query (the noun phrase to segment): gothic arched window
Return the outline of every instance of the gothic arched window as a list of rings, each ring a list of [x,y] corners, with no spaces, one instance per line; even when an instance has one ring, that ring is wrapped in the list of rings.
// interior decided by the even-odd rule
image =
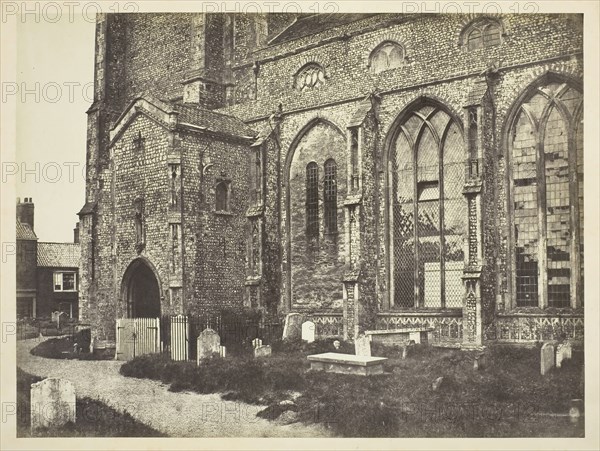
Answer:
[[[403,64],[404,58],[404,49],[397,43],[388,41],[381,44],[371,53],[369,62],[370,68],[373,73],[378,73],[387,70],[399,67]]]
[[[318,192],[318,165],[314,162],[310,162],[306,168],[306,235],[309,237],[316,237],[319,235]]]
[[[466,200],[463,195],[465,154],[462,133],[456,121],[440,106],[433,104],[424,104],[409,112],[399,125],[396,139],[388,158],[389,210],[390,304],[399,308],[461,308],[463,301],[463,289],[462,278],[464,263],[463,243],[466,236],[467,210]]]
[[[325,162],[324,167],[324,227],[325,233],[333,233],[337,232],[337,168],[335,160],[330,159]]]
[[[513,280],[515,300],[518,307],[567,307],[576,305],[577,298],[583,299],[578,287],[583,287],[583,166],[582,93],[567,84],[559,82],[549,82],[532,90],[520,106],[510,128],[508,154],[512,168],[511,181],[511,201],[513,212],[512,228],[514,273]]]
[[[471,24],[464,33],[464,43],[468,50],[473,50],[501,45],[502,30],[500,24],[492,20],[488,19]]]
[[[229,183],[226,181],[218,182],[215,188],[215,194],[216,198],[215,209],[218,212],[228,212],[230,207],[229,202]]]

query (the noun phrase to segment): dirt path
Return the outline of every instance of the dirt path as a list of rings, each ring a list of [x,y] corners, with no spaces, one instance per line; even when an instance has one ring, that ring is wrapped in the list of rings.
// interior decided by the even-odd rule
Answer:
[[[331,435],[322,425],[305,425],[298,423],[286,425],[256,417],[256,413],[264,408],[239,402],[222,400],[218,394],[200,394],[185,392],[172,393],[167,390],[167,386],[157,381],[124,377],[119,372],[119,368],[123,362],[113,361],[88,361],[48,359],[31,355],[28,351],[39,343],[39,339],[17,341],[17,361],[20,368],[31,374],[44,377],[57,377],[69,379],[75,384],[77,396],[84,396],[101,400],[119,411],[125,410],[138,420],[172,437],[326,437]]]

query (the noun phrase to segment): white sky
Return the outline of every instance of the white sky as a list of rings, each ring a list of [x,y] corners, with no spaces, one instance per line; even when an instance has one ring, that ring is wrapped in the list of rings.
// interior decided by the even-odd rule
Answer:
[[[86,112],[91,103],[93,94],[94,34],[95,26],[90,17],[75,13],[71,19],[64,13],[56,23],[31,15],[17,21],[17,87],[19,91],[17,98],[17,141],[16,158],[19,172],[16,176],[16,195],[22,198],[32,197],[35,205],[35,231],[41,241],[73,241],[73,228],[78,218],[76,214],[85,202]]]

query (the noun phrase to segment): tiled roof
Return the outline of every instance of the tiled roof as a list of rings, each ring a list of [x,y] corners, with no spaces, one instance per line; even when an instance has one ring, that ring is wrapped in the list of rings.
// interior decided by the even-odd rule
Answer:
[[[361,125],[365,119],[367,113],[371,110],[372,106],[370,99],[368,99],[363,101],[359,104],[350,121],[348,124],[349,127]]]
[[[322,14],[318,14],[302,15],[282,32],[271,40],[269,44],[271,45],[280,43],[319,33],[325,30],[350,23],[373,15],[374,14],[358,14],[340,13]]]
[[[76,243],[62,243],[38,242],[37,259],[37,265],[40,267],[56,267],[75,268],[79,267],[80,253],[80,245]]]
[[[38,239],[35,233],[29,224],[22,223],[18,219],[16,222],[16,239],[21,240],[36,240]]]
[[[209,130],[214,132],[241,137],[255,137],[257,133],[238,118],[220,113],[213,112],[195,104],[176,104],[175,109],[179,112],[178,123],[189,124]]]
[[[96,202],[86,202],[85,204],[79,212],[78,215],[80,216],[89,214],[93,212],[96,206]]]

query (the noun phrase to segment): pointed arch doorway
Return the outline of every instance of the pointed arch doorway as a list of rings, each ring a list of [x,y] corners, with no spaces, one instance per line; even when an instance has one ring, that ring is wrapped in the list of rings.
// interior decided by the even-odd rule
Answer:
[[[161,314],[160,291],[160,284],[154,268],[149,262],[142,258],[138,258],[131,263],[125,272],[122,283],[122,294],[126,302],[127,314],[127,318],[158,318]]]

